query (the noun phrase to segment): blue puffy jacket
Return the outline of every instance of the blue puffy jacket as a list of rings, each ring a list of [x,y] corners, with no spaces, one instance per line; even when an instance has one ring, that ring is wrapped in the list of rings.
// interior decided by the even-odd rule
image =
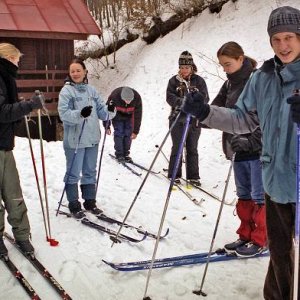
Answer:
[[[78,141],[84,118],[81,117],[81,111],[84,106],[93,106],[91,115],[86,119],[86,123],[79,144],[79,148],[91,147],[99,143],[101,135],[100,129],[99,120],[104,120],[111,119],[115,116],[115,112],[109,112],[105,103],[101,98],[99,94],[94,87],[84,83],[76,84],[67,82],[59,94],[58,111],[59,115],[64,127],[64,139],[63,143],[65,148],[76,148]]]
[[[210,127],[216,128],[234,134],[242,134],[252,132],[260,125],[262,133],[263,146],[261,158],[263,165],[263,177],[264,189],[271,197],[273,201],[283,204],[296,201],[296,125],[292,120],[290,114],[290,106],[286,101],[293,93],[294,89],[300,88],[300,60],[288,64],[283,66],[277,58],[266,61],[260,69],[256,71],[248,82],[236,105],[236,109],[229,109],[213,106],[211,106],[210,115],[202,122]]]

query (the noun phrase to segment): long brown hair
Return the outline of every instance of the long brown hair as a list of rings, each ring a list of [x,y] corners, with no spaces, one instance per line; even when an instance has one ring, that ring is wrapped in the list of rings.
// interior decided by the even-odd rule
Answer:
[[[242,56],[250,61],[254,69],[257,65],[257,61],[250,57],[245,55],[243,50],[241,46],[238,43],[231,41],[222,45],[218,51],[217,52],[217,57],[219,57],[223,55],[237,60],[240,56]]]

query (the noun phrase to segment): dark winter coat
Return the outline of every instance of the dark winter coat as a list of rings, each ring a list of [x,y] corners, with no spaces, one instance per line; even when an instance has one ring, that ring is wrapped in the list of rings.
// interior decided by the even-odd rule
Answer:
[[[234,108],[237,101],[244,88],[254,69],[249,59],[246,58],[243,64],[241,69],[236,72],[232,74],[227,74],[228,80],[224,83],[219,92],[211,104],[221,107]],[[252,133],[241,135],[248,139],[250,147],[249,151],[245,152],[237,152],[236,154],[235,161],[240,161],[247,160],[258,159],[260,155],[262,147],[261,136],[261,131],[259,127],[257,130]],[[227,159],[230,159],[233,153],[231,146],[231,139],[233,135],[223,132],[222,141],[223,151]]]
[[[167,103],[171,106],[171,111],[169,117],[170,121],[174,120],[180,111],[180,108],[182,104],[184,97],[187,93],[187,89],[186,84],[180,81],[179,75],[175,75],[169,80],[166,93],[166,99]],[[205,82],[203,78],[196,74],[192,74],[187,82],[191,91],[197,89],[203,96],[205,100],[204,101],[208,104],[209,99],[207,87]],[[183,112],[182,115],[178,121],[179,122],[184,122],[186,118],[185,114]]]
[[[112,99],[115,106],[117,112],[115,118],[114,116],[114,121],[125,121],[127,120],[132,122],[133,133],[137,135],[139,132],[141,124],[142,118],[142,101],[141,97],[137,91],[133,89],[132,89],[134,93],[134,99],[128,104],[126,104],[124,100],[122,100],[121,96],[121,92],[123,87],[119,87],[114,90],[113,91],[108,98],[107,103],[108,104]],[[103,122],[104,126],[105,126],[106,122]]]
[[[25,115],[29,114],[32,110],[31,103],[24,101],[18,103],[18,97],[16,83],[15,79],[17,75],[18,67],[9,61],[3,58],[0,58],[0,150],[11,151],[14,147],[15,128],[18,122],[17,121],[22,119]]]

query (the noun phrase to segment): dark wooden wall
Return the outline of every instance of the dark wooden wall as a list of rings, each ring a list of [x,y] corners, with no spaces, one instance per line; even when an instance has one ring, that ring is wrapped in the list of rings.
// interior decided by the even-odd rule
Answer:
[[[39,39],[17,38],[6,38],[0,37],[0,42],[6,42],[14,44],[23,54],[22,58],[20,62],[20,70],[45,70],[45,66],[47,65],[48,69],[55,69],[64,70],[68,69],[68,65],[74,55],[74,40],[63,40]]]
[[[16,46],[23,54],[19,66],[19,74],[17,82],[19,96],[29,99],[35,90],[38,89],[43,92],[46,98],[46,105],[51,116],[51,124],[47,117],[42,117],[43,137],[46,141],[54,141],[62,139],[62,125],[59,119],[57,111],[57,104],[59,92],[64,84],[64,79],[68,72],[68,67],[70,62],[74,56],[74,40],[48,39],[11,38],[0,37],[0,42],[7,42]],[[31,119],[35,122],[29,122],[30,133],[32,138],[39,138],[39,133],[37,123],[37,118],[34,114]],[[16,134],[22,137],[27,137],[25,123],[23,119],[18,128]],[[42,72],[47,70],[57,70],[57,72]]]

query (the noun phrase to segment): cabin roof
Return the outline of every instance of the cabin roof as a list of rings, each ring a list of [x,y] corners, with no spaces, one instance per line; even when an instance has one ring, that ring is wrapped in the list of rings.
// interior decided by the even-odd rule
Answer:
[[[48,35],[55,38],[68,38],[68,34],[73,39],[86,39],[88,35],[93,34],[98,35],[102,33],[89,12],[86,6],[82,0],[0,0],[0,35],[4,36],[46,38]]]

